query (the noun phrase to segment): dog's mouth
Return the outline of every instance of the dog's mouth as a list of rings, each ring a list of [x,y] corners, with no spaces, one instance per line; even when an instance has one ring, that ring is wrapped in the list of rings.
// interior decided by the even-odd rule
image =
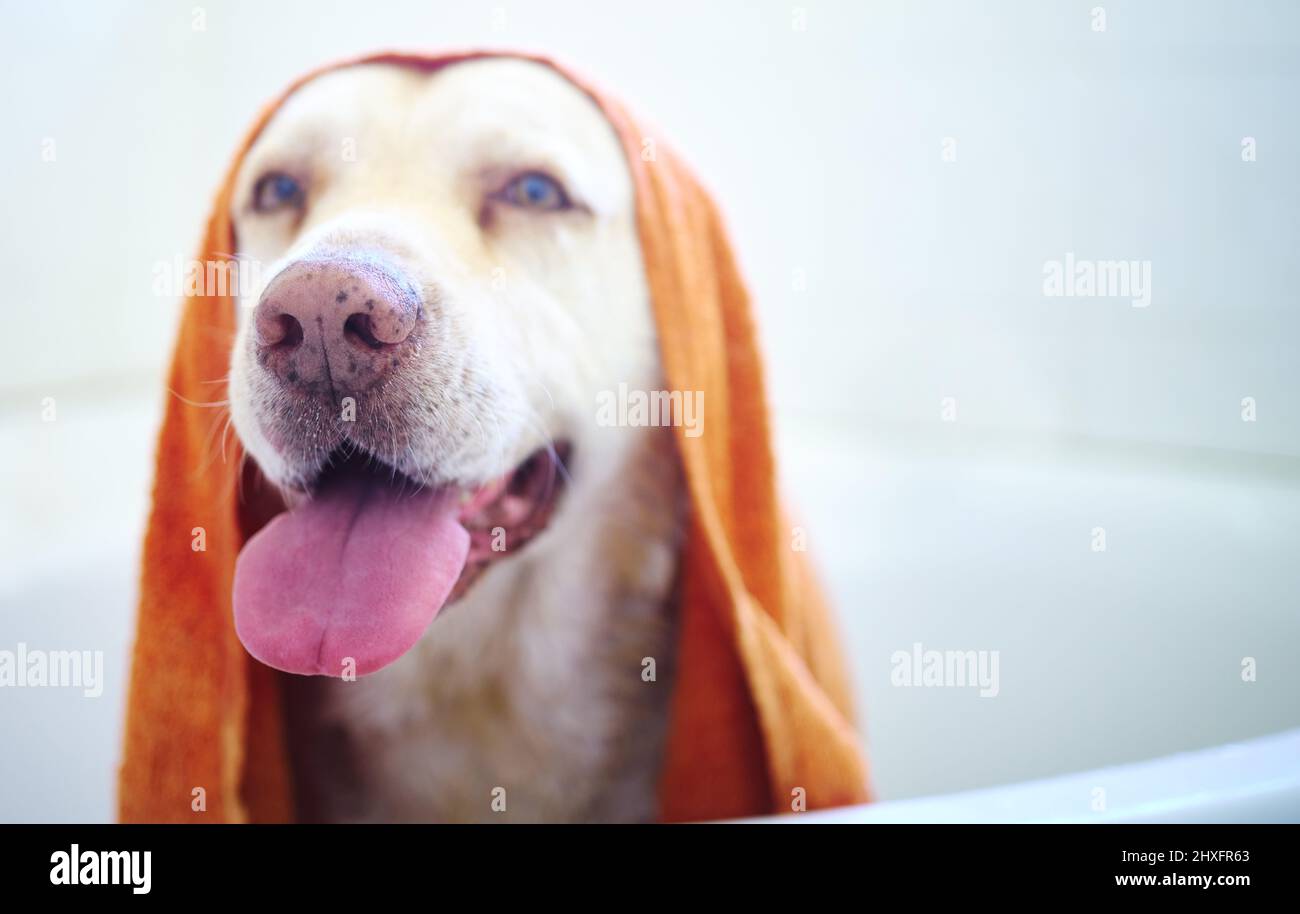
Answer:
[[[423,486],[355,447],[339,450],[296,505],[277,517],[248,541],[237,559],[233,590],[236,632],[247,650],[261,662],[289,673],[346,677],[371,674],[396,660],[412,647],[444,605],[457,599],[488,566],[518,551],[547,526],[564,484],[567,443],[537,451],[510,472],[482,486]]]

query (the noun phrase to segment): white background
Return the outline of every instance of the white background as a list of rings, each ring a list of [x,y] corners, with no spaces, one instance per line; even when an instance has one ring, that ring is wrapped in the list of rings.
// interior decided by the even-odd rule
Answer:
[[[343,55],[382,48],[516,47],[552,53],[621,95],[673,139],[721,200],[757,300],[788,484],[834,592],[855,664],[878,790],[888,798],[999,783],[1214,744],[1299,724],[1300,370],[1297,366],[1300,217],[1300,8],[1284,2],[688,3],[40,3],[4,1],[0,258],[6,331],[0,339],[0,645],[103,650],[109,667],[105,696],[93,702],[59,690],[0,690],[0,819],[108,818],[152,439],[177,303],[151,293],[155,263],[193,255],[211,194],[238,138],[259,106],[302,70]],[[1000,651],[1000,697],[980,700],[971,690],[890,687],[890,655],[919,641],[927,648]],[[1151,261],[1152,305],[1136,310],[1124,299],[1043,297],[1042,264],[1065,257]],[[1256,657],[1260,681],[1242,683],[1240,663]],[[1241,161],[1242,138],[1256,138],[1257,162]],[[956,398],[957,422],[941,421],[942,398]],[[1245,396],[1256,398],[1258,422],[1240,420]],[[56,398],[58,421],[40,422],[45,397]],[[1095,526],[1107,529],[1107,552],[1090,550]],[[1106,31],[1092,30],[1097,5],[1106,9]],[[956,162],[941,157],[947,137],[956,140]]]

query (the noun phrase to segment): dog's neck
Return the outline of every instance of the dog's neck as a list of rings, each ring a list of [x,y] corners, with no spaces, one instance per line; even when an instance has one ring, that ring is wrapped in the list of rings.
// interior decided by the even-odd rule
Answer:
[[[299,680],[290,684],[291,725],[302,810],[307,818],[341,820],[491,821],[640,820],[652,818],[674,663],[673,591],[684,501],[670,434],[664,429],[619,429],[621,460],[600,460],[610,479],[585,479],[579,453],[575,479],[549,529],[518,555],[489,569],[459,601],[446,607],[413,650],[389,668],[357,681]]]

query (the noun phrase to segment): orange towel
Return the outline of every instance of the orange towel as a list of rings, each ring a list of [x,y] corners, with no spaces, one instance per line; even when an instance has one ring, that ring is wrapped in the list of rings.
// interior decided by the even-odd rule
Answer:
[[[684,549],[678,673],[660,792],[662,818],[673,821],[790,811],[802,797],[808,809],[866,801],[867,768],[852,726],[848,683],[825,604],[778,506],[763,376],[748,299],[716,208],[695,178],[659,141],[643,156],[645,134],[620,105],[561,69],[596,100],[622,139],[636,187],[638,224],[669,389],[705,391],[709,409],[707,434],[677,438],[690,496],[691,522]],[[294,809],[279,702],[280,674],[250,659],[235,635],[231,606],[232,575],[240,546],[283,505],[251,464],[238,479],[239,454],[212,457],[222,425],[212,411],[192,405],[221,398],[212,381],[225,377],[237,318],[230,296],[186,297],[174,359],[159,443],[152,511],[145,540],[141,595],[120,782],[120,817],[126,821],[285,821]],[[244,152],[282,101],[317,71],[300,79],[264,111],[244,141],[217,196],[198,259],[206,265],[236,249],[228,214],[233,181]],[[334,65],[381,62],[431,69],[490,52],[440,56],[382,54]]]

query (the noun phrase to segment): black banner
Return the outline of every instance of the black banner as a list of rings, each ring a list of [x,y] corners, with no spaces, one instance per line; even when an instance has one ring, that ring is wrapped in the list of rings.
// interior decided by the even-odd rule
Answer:
[[[263,899],[280,893],[297,901],[335,901],[376,891],[411,892],[430,883],[475,885],[492,889],[563,882],[577,890],[589,881],[624,883],[631,890],[665,891],[674,882],[763,889],[762,882],[851,887],[863,901],[924,887],[928,896],[978,884],[984,898],[1042,889],[1174,897],[1197,893],[1226,900],[1252,888],[1283,889],[1290,883],[1297,832],[1292,826],[792,826],[698,825],[674,827],[534,826],[190,826],[43,825],[0,827],[1,869],[7,893],[188,899]]]

